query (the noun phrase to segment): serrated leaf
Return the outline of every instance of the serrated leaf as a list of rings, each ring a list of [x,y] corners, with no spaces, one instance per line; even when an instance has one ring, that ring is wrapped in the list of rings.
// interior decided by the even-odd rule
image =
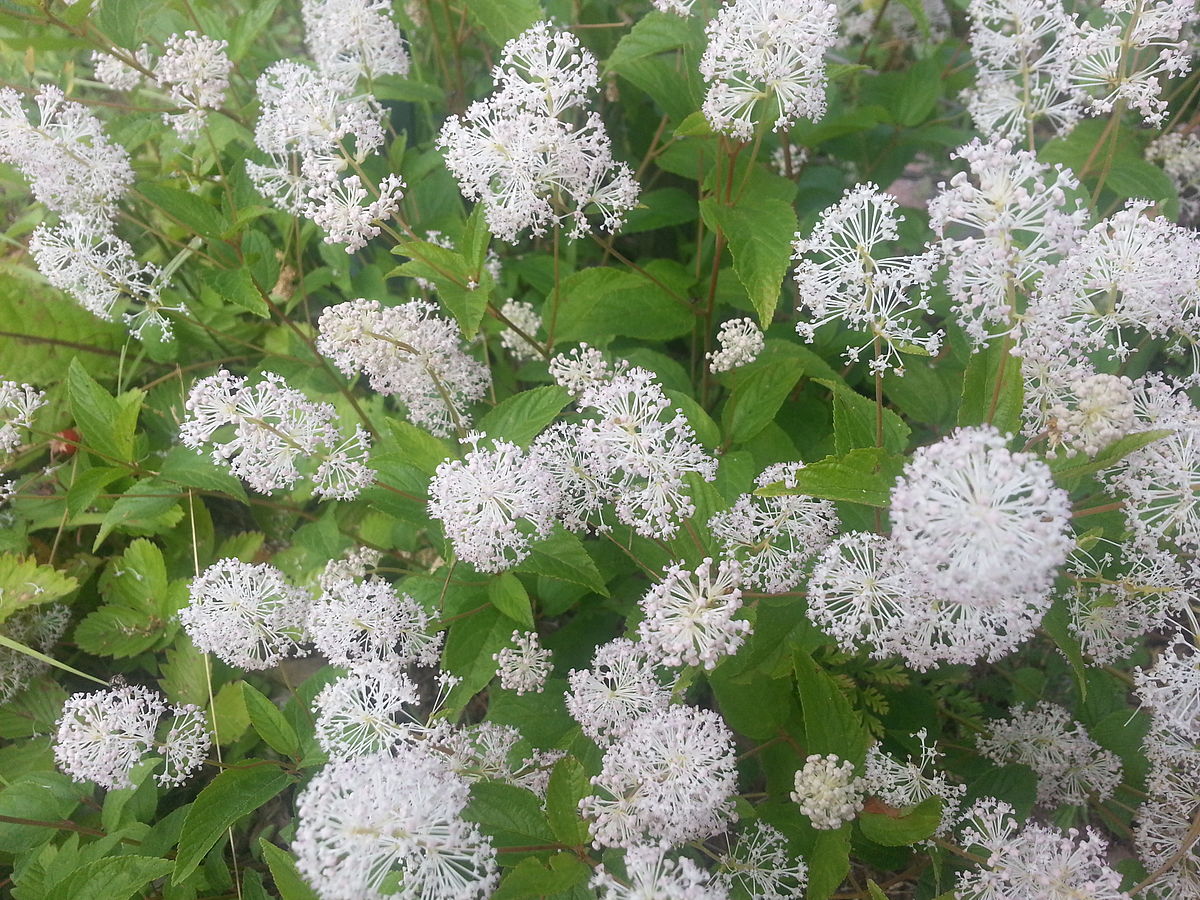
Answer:
[[[749,191],[734,207],[724,206],[711,196],[701,201],[700,210],[705,223],[712,230],[720,230],[728,243],[733,260],[734,272],[746,290],[761,326],[766,329],[772,321],[784,278],[791,264],[792,246],[798,223],[791,202]]]
[[[868,448],[877,446],[878,410],[875,401],[857,393],[842,382],[822,379],[815,380],[832,391],[834,403],[834,435],[837,453],[844,455],[858,448]],[[890,453],[899,454],[906,450],[911,430],[897,414],[885,407],[882,411],[882,424],[883,448]]]
[[[203,277],[206,285],[221,302],[227,303],[261,318],[270,318],[270,308],[256,286],[249,270],[244,268],[223,270],[206,270]]]
[[[564,342],[578,341],[601,342],[604,337],[617,335],[652,340],[668,340],[691,332],[696,317],[686,303],[668,293],[663,287],[640,274],[623,269],[606,267],[593,267],[583,269],[563,279],[558,289],[559,305],[556,340]]]
[[[809,876],[806,896],[807,900],[826,900],[834,893],[844,880],[850,869],[850,827],[846,825],[838,829],[818,831],[812,849],[807,856],[809,864]]]
[[[492,656],[508,643],[512,630],[512,620],[500,613],[495,607],[490,606],[452,624],[448,632],[442,659],[442,668],[461,679],[448,696],[446,703],[448,709],[459,709],[491,681],[498,667]]]
[[[1021,373],[1021,359],[1010,355],[1004,342],[998,342],[973,354],[965,370],[958,420],[959,426],[973,426],[990,422],[1002,433],[1016,433],[1020,430],[1024,385]]]
[[[147,533],[156,533],[169,527],[182,517],[182,512],[178,510],[179,492],[177,487],[153,477],[137,481],[122,497],[117,500],[103,518],[92,547],[94,553],[112,531],[119,528],[125,531],[135,530]],[[174,516],[167,515],[173,511],[179,514]]]
[[[300,874],[293,856],[288,852],[271,843],[264,838],[260,838],[259,842],[264,858],[267,863],[281,900],[319,900],[318,895],[308,885]]]
[[[85,863],[52,888],[45,896],[45,900],[126,900],[151,882],[168,874],[174,866],[170,860],[136,855],[108,856]]]
[[[245,489],[240,480],[226,468],[215,463],[209,454],[201,454],[181,446],[175,446],[167,453],[158,476],[164,481],[185,487],[222,493],[246,503],[248,500]]]
[[[172,882],[177,885],[187,879],[228,828],[241,818],[258,809],[291,784],[290,776],[273,763],[256,760],[242,760],[238,767],[224,770],[200,792],[189,811],[182,828]]]
[[[491,900],[541,900],[548,897],[562,897],[565,892],[586,881],[591,871],[588,866],[570,853],[558,853],[545,864],[535,858],[524,858],[503,877]]]
[[[502,853],[505,847],[550,844],[554,843],[555,838],[537,797],[526,789],[498,782],[480,781],[471,785],[471,800],[464,813],[464,818],[477,823],[485,833],[492,837],[494,846]]]
[[[1050,465],[1056,479],[1062,483],[1067,483],[1077,478],[1094,474],[1114,465],[1135,451],[1171,434],[1171,430],[1153,430],[1124,436],[1098,453],[1095,457],[1090,458],[1068,457],[1064,456],[1051,461]]]
[[[745,372],[738,377],[721,416],[724,430],[731,444],[740,444],[751,440],[763,431],[775,418],[787,397],[805,372],[803,366],[796,358],[767,361]]]
[[[500,47],[544,17],[544,13],[538,0],[472,0],[466,7],[468,18],[475,27],[482,29],[496,46]]]
[[[34,558],[5,553],[0,556],[0,623],[19,610],[52,602],[68,594],[77,588],[79,582],[73,577],[65,574],[51,566],[41,565]]]
[[[758,488],[755,493],[765,497],[796,494],[837,501],[852,502],[879,508],[889,507],[891,490],[903,467],[904,459],[877,448],[865,448],[851,451],[843,456],[828,457],[806,466],[795,473],[795,486],[789,489],[782,482]]]
[[[132,391],[120,398],[114,398],[92,378],[77,358],[72,360],[68,372],[68,379],[71,410],[82,435],[84,445],[107,459],[122,462],[132,461],[135,430],[143,394],[139,391]]]
[[[802,708],[807,751],[816,754],[836,754],[842,759],[848,760],[857,767],[862,764],[869,741],[867,733],[859,717],[833,680],[804,650],[797,650],[793,656],[795,677]]]
[[[530,598],[521,581],[512,572],[504,572],[492,579],[488,584],[488,598],[494,607],[515,623],[531,630],[535,626]]]
[[[492,277],[485,267],[476,270],[461,252],[444,248],[426,241],[411,241],[398,244],[391,252],[396,255],[408,257],[409,261],[396,267],[391,274],[420,278],[436,285],[439,299],[454,317],[465,337],[470,340],[475,336],[487,306],[492,286]]]
[[[0,791],[0,816],[16,819],[54,822],[68,818],[78,805],[82,791],[66,777],[55,771],[18,776]],[[0,822],[0,846],[9,854],[31,849],[56,837],[55,829],[21,824],[9,821]]]
[[[115,658],[129,658],[154,647],[162,637],[165,623],[144,611],[120,604],[108,604],[90,613],[79,623],[73,634],[75,642],[81,650],[94,655]]]
[[[241,686],[242,696],[250,721],[255,730],[267,745],[285,757],[300,758],[301,749],[295,730],[277,706],[267,697],[247,682],[242,682]]]
[[[582,586],[605,597],[609,595],[602,576],[581,541],[575,534],[559,528],[548,537],[534,542],[530,548],[530,556],[515,567],[515,571],[542,575]]]
[[[209,238],[219,238],[230,226],[228,220],[208,201],[195,194],[161,184],[139,183],[136,192],[156,207],[166,217],[200,235]]]
[[[589,833],[588,825],[579,815],[578,802],[591,792],[591,782],[579,761],[574,756],[564,756],[555,766],[550,777],[546,798],[546,815],[555,836],[561,842],[570,846],[579,846],[587,842]]]
[[[507,398],[499,403],[478,421],[478,428],[490,437],[503,439],[527,447],[531,440],[553,421],[570,401],[570,395],[559,385],[532,388]]]
[[[942,816],[942,799],[935,796],[928,798],[905,814],[895,816],[882,813],[860,812],[858,819],[859,826],[865,836],[876,843],[886,846],[908,846],[931,837],[940,825]]]

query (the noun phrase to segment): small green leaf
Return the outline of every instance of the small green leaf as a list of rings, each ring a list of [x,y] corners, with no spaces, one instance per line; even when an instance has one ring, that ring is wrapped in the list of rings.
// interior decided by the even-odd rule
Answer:
[[[807,751],[816,754],[835,754],[857,766],[862,764],[868,744],[868,735],[859,717],[831,677],[804,650],[797,650],[793,656],[796,681],[802,707]]]
[[[146,200],[158,208],[159,213],[200,235],[209,238],[218,238],[231,227],[229,221],[209,202],[196,194],[159,184],[139,183],[136,191]]]
[[[508,644],[512,631],[512,620],[502,614],[492,605],[451,624],[443,652],[443,669],[462,679],[449,694],[446,703],[448,709],[460,709],[492,680],[497,668],[493,655]]]
[[[119,398],[114,398],[91,377],[76,357],[68,367],[68,382],[72,414],[81,432],[83,444],[104,458],[119,462],[131,462],[136,425],[143,395],[141,391],[132,391]]]
[[[696,137],[711,137],[715,135],[709,122],[703,111],[697,110],[686,117],[675,130],[673,136],[677,138]]]
[[[12,819],[34,820],[40,822],[56,822],[68,818],[80,802],[81,791],[66,777],[54,771],[19,776],[0,791],[0,815]],[[5,821],[0,823],[0,845],[6,853],[17,853],[43,844],[56,837],[56,829]]]
[[[492,579],[488,585],[488,598],[494,607],[514,622],[530,630],[535,626],[530,598],[519,578],[510,572],[505,572]]]
[[[491,437],[507,440],[525,447],[530,441],[554,420],[570,400],[570,396],[561,386],[552,385],[533,388],[516,394],[500,402],[480,420],[477,427]]]
[[[858,823],[864,835],[876,843],[886,846],[908,846],[930,838],[940,825],[942,816],[942,799],[936,796],[929,797],[904,815],[894,816],[880,813],[862,812],[858,818]]]
[[[871,900],[889,900],[875,881],[871,880],[868,880],[867,885]]]
[[[1171,434],[1172,430],[1154,430],[1124,436],[1098,453],[1094,458],[1062,456],[1050,462],[1051,468],[1056,478],[1060,483],[1067,484],[1075,479],[1101,471],[1114,465],[1135,451]]]
[[[468,18],[475,27],[482,29],[497,47],[502,47],[509,40],[514,38],[545,16],[538,0],[473,0],[465,6]]]
[[[318,895],[307,884],[299,872],[292,854],[261,837],[259,844],[270,871],[281,900],[318,900]]]
[[[973,354],[965,371],[958,420],[959,426],[973,426],[990,422],[1003,434],[1015,433],[1020,430],[1024,385],[1021,373],[1021,360],[1008,352],[1007,342],[998,342]]]
[[[241,682],[242,697],[251,723],[265,743],[283,756],[298,759],[302,753],[294,727],[287,720],[276,704],[247,682]]]
[[[572,533],[559,528],[548,537],[534,542],[530,548],[530,556],[515,567],[515,571],[542,575],[582,586],[602,596],[609,596],[604,580],[591,557],[578,537]]]
[[[135,483],[105,514],[93,543],[93,553],[97,550],[110,533],[116,529],[152,534],[165,530],[182,518],[182,511],[178,509],[179,499],[179,489],[156,478],[146,478]]]
[[[240,480],[230,472],[228,468],[220,466],[212,460],[211,455],[198,453],[181,446],[177,446],[168,451],[159,474],[162,480],[185,487],[222,493],[248,504],[248,500],[245,489]]]
[[[0,555],[0,623],[20,610],[54,601],[77,589],[78,583],[76,579],[61,572],[51,566],[38,564],[35,558],[6,553]]]
[[[123,855],[106,857],[86,863],[75,870],[63,880],[55,885],[45,896],[45,900],[127,900],[151,882],[164,876],[171,872],[173,865],[170,860],[136,855]]]
[[[685,300],[668,292],[662,279],[657,283],[638,273],[614,267],[593,267],[583,269],[563,279],[558,289],[559,305],[556,340],[561,342],[584,341],[601,344],[604,338],[617,335],[652,340],[668,340],[691,332],[696,317]]]
[[[835,830],[824,830],[817,833],[812,849],[807,855],[809,863],[809,876],[806,896],[807,900],[827,900],[845,880],[850,868],[850,826],[847,825]]]
[[[782,482],[758,488],[755,493],[762,496],[805,495],[818,498],[857,503],[878,508],[887,508],[890,502],[890,492],[904,465],[904,459],[876,448],[855,449],[841,457],[831,456],[800,469],[795,475],[795,487],[789,489]]]
[[[532,857],[524,858],[504,876],[496,892],[491,895],[491,900],[541,900],[548,897],[561,897],[577,885],[583,885],[590,873],[590,868],[570,853],[557,853],[545,864]]]
[[[469,263],[462,253],[444,248],[426,241],[411,241],[398,244],[392,251],[395,255],[408,257],[409,261],[397,266],[391,274],[419,278],[433,283],[437,287],[438,298],[454,317],[465,337],[471,339],[475,336],[487,306],[492,286],[492,278],[486,267],[477,269]]]
[[[580,762],[574,756],[564,756],[555,766],[550,777],[546,798],[546,814],[554,834],[559,841],[570,846],[579,846],[587,842],[589,830],[586,822],[580,817],[578,802],[592,791],[590,781]]]
[[[244,268],[224,270],[206,270],[204,277],[205,283],[220,301],[228,303],[240,309],[262,318],[270,318],[270,308],[255,284],[249,270]]]
[[[856,392],[840,381],[817,379],[819,383],[832,390],[834,403],[834,432],[836,449],[839,454],[847,454],[857,448],[868,448],[877,446],[877,433],[881,416],[882,423],[883,449],[891,453],[897,454],[906,451],[911,430],[896,413],[885,407],[881,415],[875,401]]]
[[[261,807],[287,787],[293,779],[272,761],[243,760],[238,767],[224,770],[200,792],[189,811],[181,833],[172,883],[178,885],[188,878],[220,838],[236,821]]]
[[[769,361],[748,370],[738,377],[722,414],[722,423],[730,443],[741,444],[753,439],[774,420],[784,402],[805,371],[798,359],[786,358]]]

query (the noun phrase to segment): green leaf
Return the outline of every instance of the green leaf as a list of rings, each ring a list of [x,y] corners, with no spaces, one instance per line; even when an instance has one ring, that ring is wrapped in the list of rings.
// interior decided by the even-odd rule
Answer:
[[[602,596],[609,595],[603,578],[578,536],[559,527],[549,537],[534,542],[530,548],[530,556],[515,567],[515,571],[542,575],[582,586]]]
[[[0,623],[16,612],[30,607],[52,602],[68,594],[79,585],[76,579],[61,572],[51,566],[39,564],[34,558],[5,553],[0,556]]]
[[[433,475],[440,464],[453,456],[454,452],[449,443],[408,422],[393,418],[388,420],[389,437],[402,457],[427,475]]]
[[[673,134],[674,138],[697,137],[712,137],[716,135],[702,110],[697,110],[686,117],[675,130]]]
[[[662,286],[635,272],[617,268],[591,266],[564,278],[558,289],[559,305],[556,340],[562,342],[585,341],[602,345],[604,338],[618,335],[649,340],[668,340],[691,332],[695,317],[685,300],[672,296]]]
[[[514,622],[532,631],[535,626],[530,598],[519,578],[510,572],[504,572],[491,580],[488,585],[488,598],[494,607]]]
[[[888,900],[887,897],[874,880],[868,880],[867,885],[871,900]]]
[[[132,48],[137,46],[142,38],[139,27],[139,13],[145,4],[139,0],[102,0],[93,14],[96,25],[119,47]]]
[[[605,63],[605,69],[618,72],[628,69],[633,62],[689,45],[694,39],[694,33],[686,20],[679,16],[658,11],[652,11],[640,17],[629,32],[623,36]]]
[[[127,900],[151,882],[168,874],[174,866],[170,860],[136,855],[106,857],[86,863],[75,870],[62,881],[55,885],[45,896],[45,900]]]
[[[425,241],[411,241],[398,244],[393,250],[393,254],[408,257],[409,261],[395,268],[390,275],[400,275],[423,279],[435,285],[441,302],[454,317],[467,340],[474,338],[486,309],[492,286],[492,277],[485,267],[471,266],[461,252],[444,248]]]
[[[747,191],[745,196],[732,208],[719,204],[716,198],[707,198],[700,203],[701,216],[708,227],[723,233],[731,251],[734,271],[745,289],[763,328],[769,326],[773,318],[783,281],[791,263],[792,245],[797,228],[795,212],[790,202],[775,197]]]
[[[103,686],[108,686],[108,682],[104,680],[88,674],[72,667],[63,662],[0,633],[0,646],[28,656],[46,665],[54,667]]]
[[[244,487],[239,479],[226,468],[213,461],[210,454],[198,453],[181,446],[177,446],[168,451],[159,474],[162,480],[188,488],[218,492],[224,494],[248,504],[248,498]]]
[[[504,399],[479,420],[478,428],[490,437],[503,439],[527,447],[531,440],[553,421],[570,401],[570,395],[560,386],[553,385],[533,388]]]
[[[826,900],[834,893],[844,880],[850,869],[850,825],[838,829],[818,831],[811,852],[806,857],[809,863],[809,876],[806,897],[810,900]]]
[[[239,768],[226,769],[201,791],[189,811],[181,833],[172,883],[178,885],[188,878],[220,838],[236,821],[261,807],[287,787],[293,779],[274,763],[255,760],[242,760]]]
[[[1084,658],[1080,640],[1071,627],[1071,617],[1068,598],[1065,593],[1057,596],[1042,620],[1041,627],[1063,654],[1069,663],[1079,689],[1081,699],[1086,700],[1088,695],[1087,678],[1087,664]]]
[[[94,655],[116,658],[129,658],[154,647],[163,636],[165,623],[161,620],[150,616],[147,612],[120,604],[107,604],[87,615],[76,628],[73,635],[75,642],[81,650]]]
[[[492,605],[453,623],[449,629],[443,653],[442,668],[461,679],[448,696],[446,703],[448,710],[460,709],[492,680],[497,668],[493,655],[508,644],[512,630],[512,620],[502,614]]]
[[[119,398],[114,398],[91,377],[76,357],[69,366],[68,377],[71,411],[82,434],[82,443],[107,458],[121,462],[131,462],[132,458],[136,425],[143,395],[141,391],[131,391]]]
[[[1081,477],[1094,474],[1112,466],[1133,452],[1171,434],[1172,430],[1154,430],[1127,435],[1105,448],[1093,458],[1062,456],[1051,461],[1050,465],[1056,479],[1061,483],[1065,484]]]
[[[544,13],[538,0],[473,0],[466,5],[467,17],[475,27],[482,29],[497,47],[501,47],[509,40],[517,36],[539,20],[544,18]]]
[[[401,76],[385,76],[373,78],[372,93],[377,99],[411,103],[442,103],[445,99],[445,92],[440,86]]]
[[[156,478],[146,478],[137,482],[111,507],[102,520],[93,544],[94,553],[111,532],[119,528],[124,531],[136,530],[143,533],[155,534],[170,527],[182,517],[182,512],[178,509],[179,491],[177,487],[163,482]]]
[[[793,657],[795,676],[803,713],[807,752],[813,754],[836,754],[842,759],[848,760],[857,767],[861,765],[869,742],[867,733],[859,717],[831,677],[804,650],[797,650]]]
[[[928,798],[904,815],[894,816],[880,813],[864,812],[859,814],[858,823],[864,835],[876,843],[886,846],[908,846],[927,839],[933,835],[941,823],[942,813],[942,799],[935,796]]]
[[[0,816],[42,822],[57,822],[68,818],[80,802],[81,789],[56,771],[19,776],[0,791]],[[0,845],[6,853],[17,853],[40,845],[54,838],[58,832],[55,828],[20,824],[0,821]]]
[[[846,454],[857,448],[876,447],[879,410],[874,400],[859,394],[840,381],[817,379],[819,383],[832,390],[834,403],[834,433],[836,450],[840,454]],[[911,430],[897,414],[885,407],[882,412],[883,449],[894,454],[903,453],[907,448]]]
[[[220,301],[229,303],[242,310],[262,318],[270,318],[270,308],[255,284],[249,270],[244,268],[221,270],[205,270],[203,278],[207,286]]]
[[[695,195],[674,186],[650,191],[642,195],[638,206],[628,214],[625,225],[621,229],[621,235],[636,234],[695,221],[698,216],[698,207]]]
[[[746,371],[738,377],[722,413],[722,424],[728,440],[734,444],[741,444],[753,439],[771,423],[804,372],[803,364],[793,357],[766,362]]]
[[[483,831],[492,837],[494,846],[502,852],[504,847],[553,844],[555,839],[537,796],[526,789],[498,782],[480,781],[471,785],[471,801],[464,813],[464,817],[479,824]]]
[[[878,508],[887,508],[890,503],[890,492],[903,467],[904,459],[876,448],[855,449],[841,457],[831,456],[804,467],[795,474],[796,487],[788,488],[782,482],[756,489],[755,493],[764,496],[774,496],[796,494],[831,500],[857,503]]]
[[[318,895],[310,888],[301,875],[291,854],[263,838],[259,838],[259,844],[270,871],[281,900],[319,900]]]
[[[250,721],[255,730],[267,745],[285,757],[299,759],[301,755],[301,748],[294,728],[279,709],[276,704],[247,682],[242,682],[241,686],[242,696]]]
[[[159,184],[139,183],[136,191],[145,199],[158,208],[161,213],[199,235],[209,238],[218,238],[230,228],[231,223],[209,202],[196,194]]]
[[[587,842],[589,831],[587,823],[581,818],[578,807],[579,800],[591,793],[591,782],[579,761],[574,756],[564,756],[555,766],[551,774],[546,794],[546,814],[552,830],[557,840],[570,846],[579,846]]]
[[[540,900],[547,897],[560,895],[587,880],[591,870],[579,859],[570,853],[558,853],[550,858],[547,865],[534,858],[526,857],[504,876],[497,890],[491,896],[491,900]]]
[[[1021,373],[1021,360],[1008,352],[1007,341],[996,343],[973,354],[965,370],[958,420],[959,426],[972,426],[991,422],[1001,433],[1010,434],[1020,430],[1024,385]]]

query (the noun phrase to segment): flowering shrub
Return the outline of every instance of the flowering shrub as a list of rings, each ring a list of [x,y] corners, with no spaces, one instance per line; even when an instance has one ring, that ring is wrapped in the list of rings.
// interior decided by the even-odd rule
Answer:
[[[1200,80],[1190,71],[1200,12],[1187,0],[14,0],[0,4],[0,205],[6,245],[0,299],[0,887],[17,900],[221,898],[475,900],[1200,900],[1200,683],[1195,598],[1200,582],[1200,235]]]

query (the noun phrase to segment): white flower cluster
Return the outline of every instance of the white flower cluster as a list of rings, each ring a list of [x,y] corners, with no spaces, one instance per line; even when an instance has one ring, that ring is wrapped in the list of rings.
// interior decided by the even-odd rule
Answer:
[[[469,426],[471,419],[466,407],[482,398],[491,384],[490,369],[466,353],[456,323],[437,314],[437,305],[416,299],[396,306],[383,306],[380,302],[361,298],[328,307],[319,318],[316,348],[348,376],[364,373],[373,389],[384,395],[397,397],[407,408],[411,421],[442,437]]]
[[[255,127],[255,144],[272,159],[269,165],[247,162],[247,173],[261,194],[284,211],[309,217],[327,231],[326,243],[345,243],[347,252],[355,252],[381,231],[379,224],[396,214],[406,185],[398,175],[387,175],[377,184],[364,184],[360,174],[344,175],[347,166],[361,171],[361,163],[383,145],[382,110],[371,95],[352,95],[353,86],[293,60],[281,60],[267,69],[256,83],[262,109]]]
[[[824,54],[835,41],[838,11],[836,4],[816,0],[735,0],[722,8],[706,27],[708,42],[698,68],[709,86],[701,109],[714,130],[725,133],[743,141],[750,141],[760,123],[781,132],[801,117],[815,121],[824,116],[826,79]]]
[[[7,380],[0,380],[0,456],[14,452],[21,446],[28,431],[32,427],[33,415],[46,404],[46,394],[30,385]]]
[[[165,42],[163,55],[158,60],[154,72],[158,87],[167,90],[173,102],[183,109],[182,113],[164,113],[164,122],[172,126],[181,138],[189,139],[194,137],[204,123],[207,110],[219,108],[224,101],[225,93],[229,86],[229,75],[233,65],[226,53],[227,41],[212,39],[189,30],[182,36],[173,33]]]
[[[732,560],[721,560],[714,571],[713,559],[707,557],[693,573],[676,563],[668,567],[661,580],[650,588],[641,601],[644,617],[638,627],[640,641],[655,660],[666,666],[702,666],[710,671],[722,658],[736,654],[751,629],[750,623],[733,617],[741,607],[741,576],[739,563]]]
[[[794,245],[795,277],[801,310],[812,318],[797,323],[797,332],[811,344],[819,327],[838,320],[863,335],[860,342],[848,344],[844,356],[848,363],[857,362],[864,350],[871,350],[870,371],[879,374],[892,370],[904,374],[900,352],[936,355],[944,333],[940,331],[927,333],[921,318],[930,309],[927,295],[937,260],[931,252],[907,256],[887,256],[888,247],[898,240],[898,226],[904,217],[896,215],[897,201],[892,195],[880,191],[875,184],[865,183],[847,191],[841,201],[824,211],[809,238],[797,237]]]
[[[459,558],[470,563],[481,572],[503,572],[528,557],[532,540],[547,536],[555,523],[558,488],[550,472],[533,456],[511,442],[494,439],[490,450],[481,448],[483,434],[473,433],[465,440],[472,446],[462,459],[447,460],[440,464],[429,487],[428,514],[440,521]]]
[[[193,384],[185,404],[189,414],[179,428],[183,445],[200,453],[210,443],[213,462],[229,466],[232,472],[263,494],[282,488],[292,488],[301,477],[300,462],[310,460],[320,460],[311,476],[316,493],[328,498],[349,499],[374,482],[374,471],[367,466],[371,438],[360,425],[348,438],[336,426],[337,414],[331,404],[312,402],[303,392],[287,386],[283,377],[273,372],[262,372],[263,380],[250,386],[244,378],[222,370]],[[224,442],[217,437],[232,428],[232,435]]]
[[[54,753],[57,765],[75,781],[92,781],[111,790],[132,787],[130,771],[148,756],[160,756],[163,761],[163,771],[154,777],[162,785],[180,784],[202,763],[212,741],[203,710],[193,705],[169,706],[160,695],[141,686],[126,686],[72,695],[64,704],[54,741]]]
[[[565,697],[566,709],[579,724],[584,734],[601,746],[605,746],[627,733],[634,723],[644,716],[659,714],[667,708],[671,695],[670,687],[659,678],[655,665],[643,645],[623,638],[618,638],[596,648],[590,669],[571,670],[568,679],[570,688]]]
[[[810,619],[850,651],[865,643],[875,656],[901,655],[911,667],[923,670],[941,662],[971,663],[981,658],[999,659],[1028,638],[1049,608],[1054,577],[1073,546],[1067,494],[1054,485],[1048,466],[1028,454],[1011,452],[993,427],[963,428],[937,444],[917,450],[892,492],[892,538],[860,533],[845,534],[822,552],[809,583],[808,612]]]
[[[3,621],[2,633],[8,638],[47,655],[64,634],[71,618],[69,609],[60,603],[16,611]],[[29,685],[31,681],[47,668],[48,664],[28,654],[9,647],[0,647],[0,703],[6,703]],[[0,496],[6,488],[0,483]]]
[[[303,0],[301,8],[308,50],[322,75],[345,85],[349,92],[361,78],[372,79],[388,75],[407,75],[410,65],[408,49],[397,25],[391,18],[392,5],[384,0]]]
[[[146,44],[132,53],[114,47],[112,54],[93,51],[91,57],[93,64],[93,73],[96,80],[111,90],[121,92],[128,92],[138,87],[143,81],[143,70],[150,70],[153,65],[153,58]],[[128,59],[132,59],[140,68],[131,65]],[[126,59],[118,58],[117,53],[121,53]]]
[[[787,839],[779,830],[759,819],[744,828],[728,852],[720,855],[718,871],[714,875],[714,881],[729,888],[731,892],[762,900],[799,900],[804,894],[808,873],[806,862],[789,854]]]
[[[499,311],[501,316],[514,327],[506,328],[500,335],[500,343],[517,361],[537,358],[540,354],[540,347],[532,342],[536,341],[536,336],[542,325],[541,317],[530,303],[508,299],[502,305]]]
[[[498,665],[498,671],[501,687],[515,691],[519,695],[529,692],[541,693],[551,670],[550,651],[541,646],[537,633],[514,631],[511,638],[515,646],[504,648],[492,656]]]
[[[863,780],[854,773],[855,766],[848,760],[840,760],[836,754],[822,755],[814,754],[807,757],[804,766],[795,773],[794,788],[789,797],[798,804],[801,813],[809,818],[814,828],[821,830],[834,830],[854,819],[862,808],[864,788]]]
[[[1071,63],[1066,42],[1073,25],[1061,0],[972,0],[967,10],[971,20],[970,48],[978,69],[975,86],[965,92],[968,109],[977,128],[988,138],[1028,142],[1027,149],[1032,150],[1034,129],[1042,122],[1049,122],[1058,133],[1068,132],[1081,116],[1080,104],[1068,81]]]
[[[285,658],[304,655],[301,644],[306,640],[305,621],[311,598],[307,590],[290,585],[281,572],[268,564],[251,564],[227,557],[211,565],[189,584],[190,602],[178,616],[192,642],[201,650],[217,656],[231,666],[252,670],[272,668]]]
[[[919,742],[919,754],[915,758],[910,755],[901,761],[883,751],[877,743],[868,750],[862,782],[864,792],[879,799],[891,807],[904,813],[933,796],[941,798],[941,820],[934,836],[945,836],[959,821],[959,807],[968,786],[950,782],[946,774],[938,769],[938,762],[943,755],[928,738],[928,731],[923,727],[911,736]]]
[[[1134,675],[1137,695],[1143,707],[1149,711],[1156,727],[1176,735],[1183,742],[1200,744],[1200,671],[1195,647],[1184,633],[1176,633],[1150,669],[1136,669]]]
[[[111,320],[120,311],[136,337],[152,322],[167,341],[172,336],[169,322],[161,315],[166,308],[159,296],[163,286],[162,270],[154,264],[139,262],[129,244],[115,234],[114,225],[118,203],[134,180],[127,151],[108,139],[99,120],[81,104],[68,100],[59,88],[46,84],[35,97],[37,114],[31,119],[23,108],[21,96],[10,88],[0,89],[0,160],[16,167],[29,183],[35,198],[60,218],[56,224],[40,223],[30,238],[30,248],[39,269],[51,285],[71,295],[78,304],[100,318]]]
[[[763,350],[765,345],[764,335],[752,318],[745,317],[725,321],[718,330],[717,339],[720,349],[706,354],[711,372],[715,374],[732,370],[753,362]]]
[[[961,873],[957,879],[955,895],[963,900],[1052,900],[1072,896],[1086,897],[1090,900],[1128,900],[1129,895],[1121,890],[1121,875],[1108,865],[1105,856],[1108,844],[1090,827],[1082,835],[1074,829],[1065,832],[1031,821],[1021,826],[1011,805],[985,797],[974,804],[964,817],[965,824],[960,842],[963,847],[981,849],[988,860],[981,868]]]
[[[1173,131],[1162,134],[1147,146],[1146,158],[1152,162],[1160,163],[1176,188],[1180,203],[1180,224],[1196,227],[1200,222],[1200,133],[1194,131],[1186,132]]]
[[[441,646],[441,635],[430,634],[431,621],[428,614],[410,595],[398,592],[391,584],[374,575],[368,576],[351,562],[330,561],[320,581],[321,592],[306,612],[305,629],[315,648],[334,665],[349,669],[376,662],[394,666],[419,665],[436,666]]]
[[[611,233],[622,225],[626,212],[636,204],[639,190],[630,167],[614,159],[610,139],[598,114],[585,108],[599,83],[596,60],[570,32],[554,30],[548,22],[539,22],[506,44],[492,75],[498,89],[489,97],[472,104],[462,116],[452,116],[444,123],[438,142],[465,198],[483,202],[490,231],[501,240],[514,241],[527,228],[536,236],[566,224],[573,239],[589,233],[588,213],[594,210],[602,217],[601,228]]]
[[[952,154],[966,163],[970,172],[958,172],[929,202],[930,225],[940,240],[939,250],[949,267],[947,286],[954,304],[953,314],[976,346],[985,346],[993,339],[1011,333],[1019,321],[1019,300],[1077,238],[1088,213],[1079,201],[1069,201],[1079,184],[1069,170],[1040,163],[1032,152],[1014,149],[1009,140],[982,142],[977,139]]]
[[[1068,710],[1047,701],[1041,701],[1031,709],[1019,704],[1011,709],[1007,720],[990,720],[990,734],[977,738],[977,746],[983,755],[1001,765],[1014,762],[1030,767],[1038,777],[1038,804],[1047,807],[1056,807],[1062,804],[1086,805],[1092,797],[1099,801],[1107,800],[1122,780],[1121,760],[1113,753],[1099,746],[1082,725],[1072,720]]]
[[[717,713],[685,706],[672,706],[636,719],[622,735],[606,748],[600,774],[592,779],[594,793],[580,800],[579,811],[591,821],[593,842],[596,846],[630,848],[649,842],[672,847],[719,832],[734,817],[732,798],[736,785],[733,735]]]
[[[462,816],[469,799],[467,780],[451,771],[443,760],[424,748],[402,744],[391,751],[329,763],[308,783],[298,800],[298,826],[292,846],[300,872],[325,900],[379,900],[393,894],[387,887],[399,880],[406,895],[427,900],[483,900],[491,895],[499,879],[494,851],[488,838]]]
[[[603,864],[599,865],[590,882],[602,900],[641,900],[645,898],[670,898],[674,900],[728,900],[729,895],[721,886],[712,884],[707,874],[691,860],[684,857],[673,860],[667,857],[665,848],[658,846],[635,846],[628,849],[625,854],[626,879],[620,879],[609,872]]]

